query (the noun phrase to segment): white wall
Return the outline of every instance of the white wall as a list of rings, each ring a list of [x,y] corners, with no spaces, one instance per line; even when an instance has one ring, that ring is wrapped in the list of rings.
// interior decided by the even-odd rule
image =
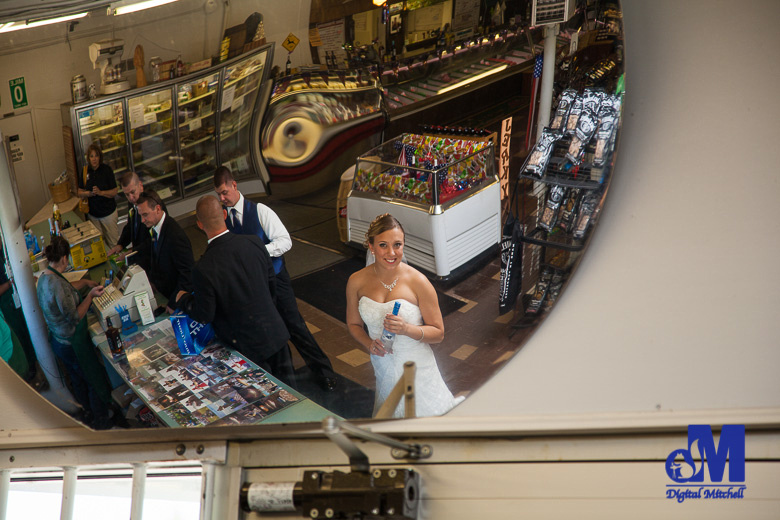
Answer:
[[[780,255],[780,146],[776,143],[780,115],[778,51],[780,47],[780,1],[662,1],[624,0],[627,99],[615,175],[600,224],[578,271],[550,316],[507,366],[451,413],[457,417],[598,412],[767,407],[780,407],[780,271],[777,266]]]
[[[66,23],[0,34],[0,115],[12,112],[8,80],[21,76],[25,78],[29,107],[20,111],[31,110],[38,140],[37,145],[45,180],[50,183],[65,167],[61,127],[60,104],[70,100],[70,79],[77,74],[85,75],[88,83],[99,84],[98,70],[94,70],[88,56],[89,44],[109,38],[123,39],[125,43],[124,59],[132,58],[136,44],[143,45],[146,62],[153,56],[160,56],[163,60],[174,59],[180,54],[185,62],[195,62],[218,54],[223,28],[241,24],[253,11],[263,13],[267,42],[282,42],[291,31],[302,41],[291,57],[295,67],[309,62],[308,39],[309,0],[296,0],[289,2],[230,0],[227,12],[222,1],[212,2],[213,6],[207,7],[205,0],[181,0],[177,3],[118,17],[107,17],[103,11],[94,12],[79,21],[72,32],[68,32]],[[275,64],[284,67],[287,51],[276,45]],[[135,72],[129,74],[131,84],[135,84]]]

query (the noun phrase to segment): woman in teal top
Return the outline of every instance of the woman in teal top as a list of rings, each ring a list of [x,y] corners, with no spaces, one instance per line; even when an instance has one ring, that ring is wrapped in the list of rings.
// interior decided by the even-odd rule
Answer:
[[[13,330],[9,327],[1,310],[0,311],[0,358],[6,361],[13,370],[21,377],[26,377],[29,369],[28,363],[24,352],[20,342]]]
[[[108,429],[113,425],[109,419],[108,408],[112,402],[110,394],[111,390],[105,370],[98,357],[88,332],[86,315],[93,298],[102,294],[105,289],[93,281],[86,279],[80,280],[71,284],[62,274],[68,266],[69,244],[64,238],[55,236],[43,252],[50,264],[39,279],[37,287],[38,300],[50,332],[49,336],[52,348],[65,367],[75,397],[84,410],[84,421],[89,426],[96,429]],[[90,288],[83,300],[78,290],[85,287]]]

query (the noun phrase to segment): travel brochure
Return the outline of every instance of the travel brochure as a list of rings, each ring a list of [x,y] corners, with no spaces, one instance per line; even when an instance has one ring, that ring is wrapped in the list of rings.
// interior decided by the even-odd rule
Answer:
[[[282,387],[265,372],[235,352],[215,343],[205,348],[200,355],[182,357],[169,320],[164,320],[143,331],[124,338],[125,356],[112,358],[114,366],[132,386],[134,390],[165,423],[186,427],[195,427],[209,425],[239,425],[254,424],[300,400],[300,396]]]

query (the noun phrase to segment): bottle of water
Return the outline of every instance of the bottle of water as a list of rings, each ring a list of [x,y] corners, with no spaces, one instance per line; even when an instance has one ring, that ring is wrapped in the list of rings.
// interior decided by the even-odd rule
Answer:
[[[385,329],[383,329],[382,334],[380,340],[385,348],[388,352],[392,352],[392,347],[396,334]],[[400,308],[400,302],[396,301],[393,308],[392,314],[396,316],[398,315]]]

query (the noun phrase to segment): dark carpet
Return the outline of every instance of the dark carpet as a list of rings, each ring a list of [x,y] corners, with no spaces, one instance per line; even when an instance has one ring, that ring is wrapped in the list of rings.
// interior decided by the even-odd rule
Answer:
[[[374,399],[374,390],[366,388],[347,378],[337,374],[337,386],[334,391],[328,392],[322,389],[312,375],[308,367],[304,366],[295,371],[296,383],[295,388],[313,401],[337,415],[346,419],[371,418],[373,413]]]
[[[365,266],[365,260],[353,257],[309,274],[292,280],[293,289],[296,297],[302,300],[342,322],[346,322],[346,287],[349,276]],[[465,303],[449,296],[437,290],[437,294],[442,316],[446,316],[462,307]]]

